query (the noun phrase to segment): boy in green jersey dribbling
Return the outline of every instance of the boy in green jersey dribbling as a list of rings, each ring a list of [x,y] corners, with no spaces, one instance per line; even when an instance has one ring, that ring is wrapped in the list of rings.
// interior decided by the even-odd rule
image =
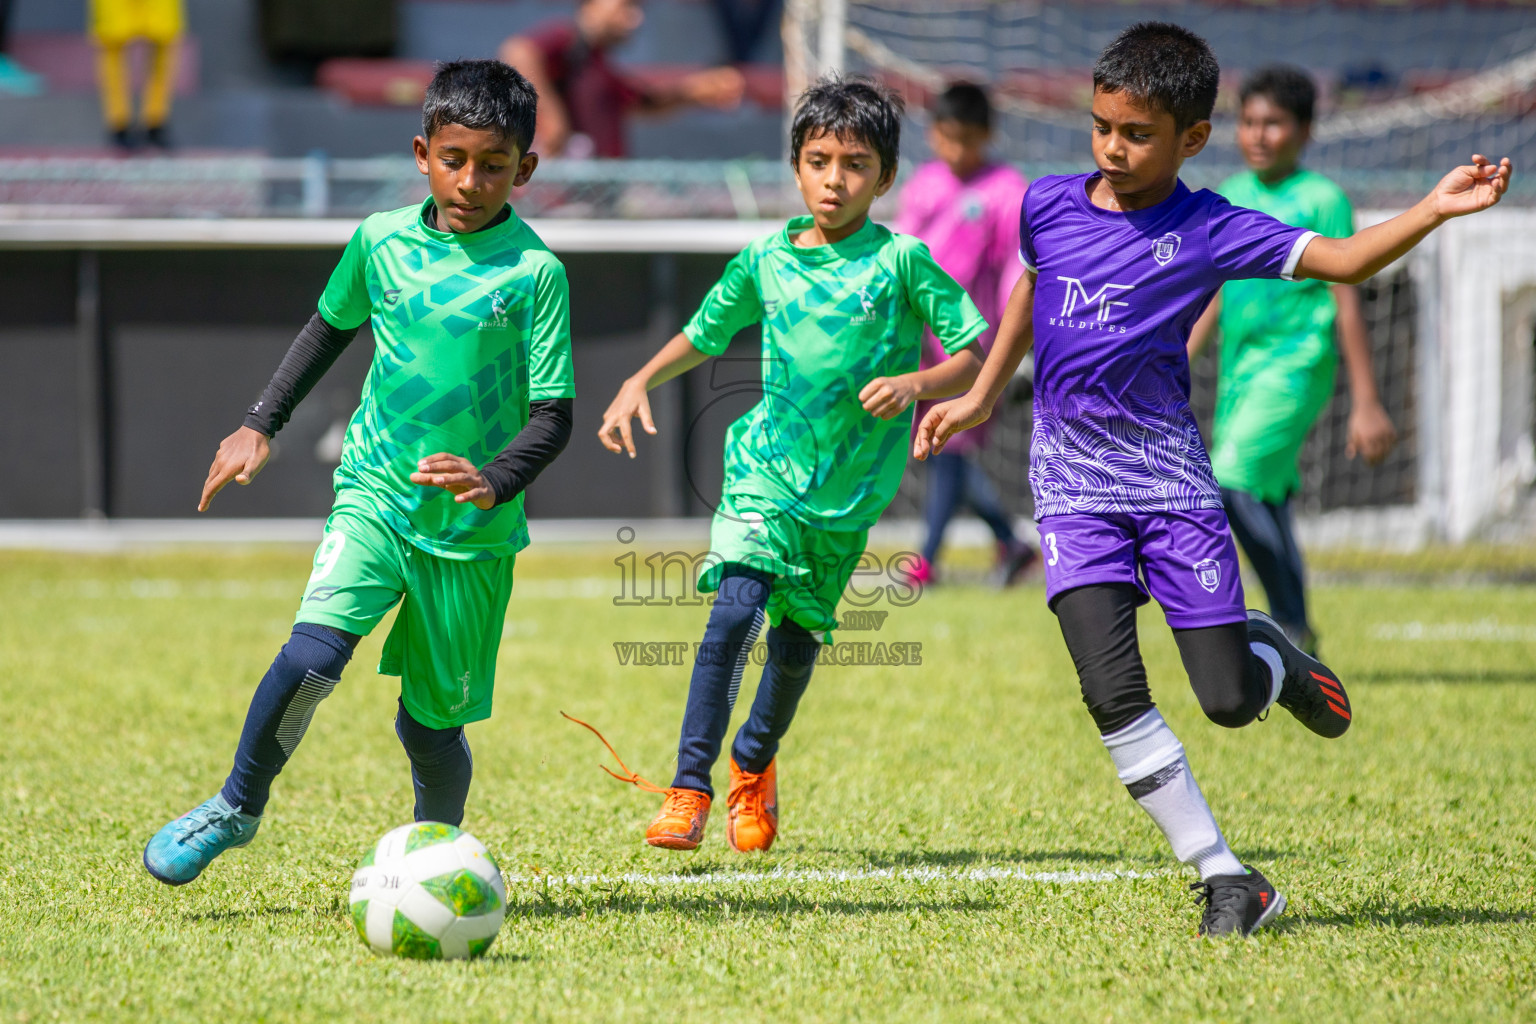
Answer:
[[[1303,565],[1292,522],[1290,498],[1300,489],[1298,458],[1307,435],[1333,395],[1338,349],[1343,351],[1353,404],[1348,427],[1348,453],[1378,464],[1395,444],[1395,430],[1379,400],[1372,372],[1369,336],[1356,287],[1313,279],[1296,282],[1258,279],[1228,282],[1196,324],[1187,347],[1192,360],[1218,325],[1221,337],[1214,436],[1210,454],[1232,530],[1264,586],[1274,619],[1302,649],[1315,653],[1316,639],[1306,612]],[[1255,73],[1242,84],[1238,145],[1250,169],[1226,180],[1217,190],[1235,205],[1261,211],[1287,223],[1336,239],[1353,234],[1353,212],[1344,191],[1324,176],[1299,166],[1302,152],[1310,139],[1316,88],[1304,71],[1277,65]]]
[[[498,61],[458,61],[441,67],[427,91],[415,156],[432,194],[422,204],[368,217],[353,235],[312,316],[240,429],[222,441],[203,489],[200,512],[229,481],[247,485],[267,461],[271,438],[365,322],[371,322],[376,351],[335,472],[336,499],[290,637],[255,692],[227,780],[219,793],[157,832],[143,854],[152,876],[175,886],[193,880],[218,854],[254,839],[273,782],[304,735],[318,703],[333,690],[358,641],[400,603],[378,670],[402,678],[396,730],[412,765],[416,819],[460,824],[473,768],[463,725],[490,716],[497,651],[512,585],[515,554],[529,543],[521,493],[569,440],[573,389],[567,280],[562,265],[506,202],[513,187],[527,182],[539,160],[528,148],[535,128],[537,93],[519,73]]]
[[[810,212],[735,256],[688,325],[622,387],[605,414],[598,437],[609,450],[635,455],[631,420],[656,433],[646,392],[725,350],[737,331],[761,323],[763,398],[728,429],[725,445],[725,478],[699,587],[717,593],[690,680],[675,779],[645,839],[652,846],[687,850],[699,845],[712,798],[711,776],[752,647],[766,627],[767,659],[750,714],[731,747],[727,841],[736,850],[766,850],[777,833],[776,751],[809,681],[823,637],[834,627],[836,606],[864,551],[868,531],[894,497],[904,472],[914,400],[951,396],[967,387],[982,366],[978,338],[988,326],[972,301],[916,238],[893,233],[869,220],[869,206],[895,183],[901,111],[894,97],[867,80],[833,78],[818,81],[802,98],[793,121],[791,147],[796,182]],[[919,369],[925,325],[951,357],[926,370]]]

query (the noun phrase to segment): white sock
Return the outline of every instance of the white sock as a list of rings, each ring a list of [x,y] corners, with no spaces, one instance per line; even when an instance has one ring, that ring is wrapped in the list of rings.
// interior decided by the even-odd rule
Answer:
[[[1273,647],[1267,644],[1257,643],[1250,643],[1250,650],[1269,666],[1271,677],[1271,691],[1270,696],[1261,714],[1275,704],[1282,690],[1285,676],[1283,661],[1278,651]]]
[[[1227,844],[1191,772],[1182,746],[1155,708],[1127,726],[1101,737],[1116,766],[1120,780],[1163,832],[1179,861],[1196,867],[1202,880],[1218,875],[1241,875],[1245,870]]]

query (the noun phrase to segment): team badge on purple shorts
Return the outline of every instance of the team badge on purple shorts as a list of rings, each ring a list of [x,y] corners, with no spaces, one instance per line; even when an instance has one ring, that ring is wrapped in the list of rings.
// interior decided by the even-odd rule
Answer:
[[[1219,508],[1155,513],[1073,514],[1043,517],[1040,521],[1041,548],[1044,562],[1048,603],[1067,590],[1091,584],[1127,583],[1160,602],[1169,625],[1176,629],[1199,628],[1245,621],[1246,611],[1235,549],[1224,513]]]

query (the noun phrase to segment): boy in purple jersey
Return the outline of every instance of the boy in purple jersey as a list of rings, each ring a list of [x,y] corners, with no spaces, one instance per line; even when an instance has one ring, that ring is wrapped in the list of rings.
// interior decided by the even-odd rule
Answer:
[[[1334,673],[1293,645],[1268,616],[1246,610],[1220,491],[1188,404],[1190,384],[1185,344],[1195,319],[1227,280],[1261,277],[1359,283],[1402,256],[1444,220],[1490,207],[1507,191],[1511,165],[1475,155],[1408,212],[1347,238],[1329,239],[1233,205],[1210,191],[1191,192],[1177,177],[1183,161],[1198,154],[1208,139],[1220,68],[1205,41],[1174,24],[1142,23],[1125,30],[1102,54],[1093,73],[1093,174],[1040,177],[1028,187],[1021,215],[1021,256],[1027,269],[1012,294],[984,369],[968,394],[937,406],[924,417],[914,442],[915,458],[941,451],[950,436],[985,419],[1025,353],[1037,341],[1031,471],[1047,578],[1047,595],[1079,674],[1083,695],[1123,783],[1164,833],[1179,860],[1198,868],[1202,935],[1247,934],[1277,918],[1286,901],[1263,876],[1234,857],[1191,773],[1181,745],[1152,703],[1136,638],[1135,609],[1154,595],[1162,606],[1202,709],[1217,725],[1246,726],[1278,703],[1320,735],[1337,738],[1350,724],[1350,703]]]

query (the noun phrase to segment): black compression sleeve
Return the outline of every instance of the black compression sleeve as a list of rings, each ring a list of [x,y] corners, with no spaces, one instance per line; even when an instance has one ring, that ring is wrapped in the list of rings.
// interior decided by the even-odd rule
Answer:
[[[271,437],[288,422],[293,410],[334,363],[354,337],[359,328],[341,329],[331,325],[317,311],[300,331],[257,403],[249,408],[243,424]]]
[[[569,441],[572,429],[572,398],[559,398],[532,402],[528,423],[491,462],[481,469],[481,473],[494,493],[496,506],[508,501],[524,490],[560,453]]]

